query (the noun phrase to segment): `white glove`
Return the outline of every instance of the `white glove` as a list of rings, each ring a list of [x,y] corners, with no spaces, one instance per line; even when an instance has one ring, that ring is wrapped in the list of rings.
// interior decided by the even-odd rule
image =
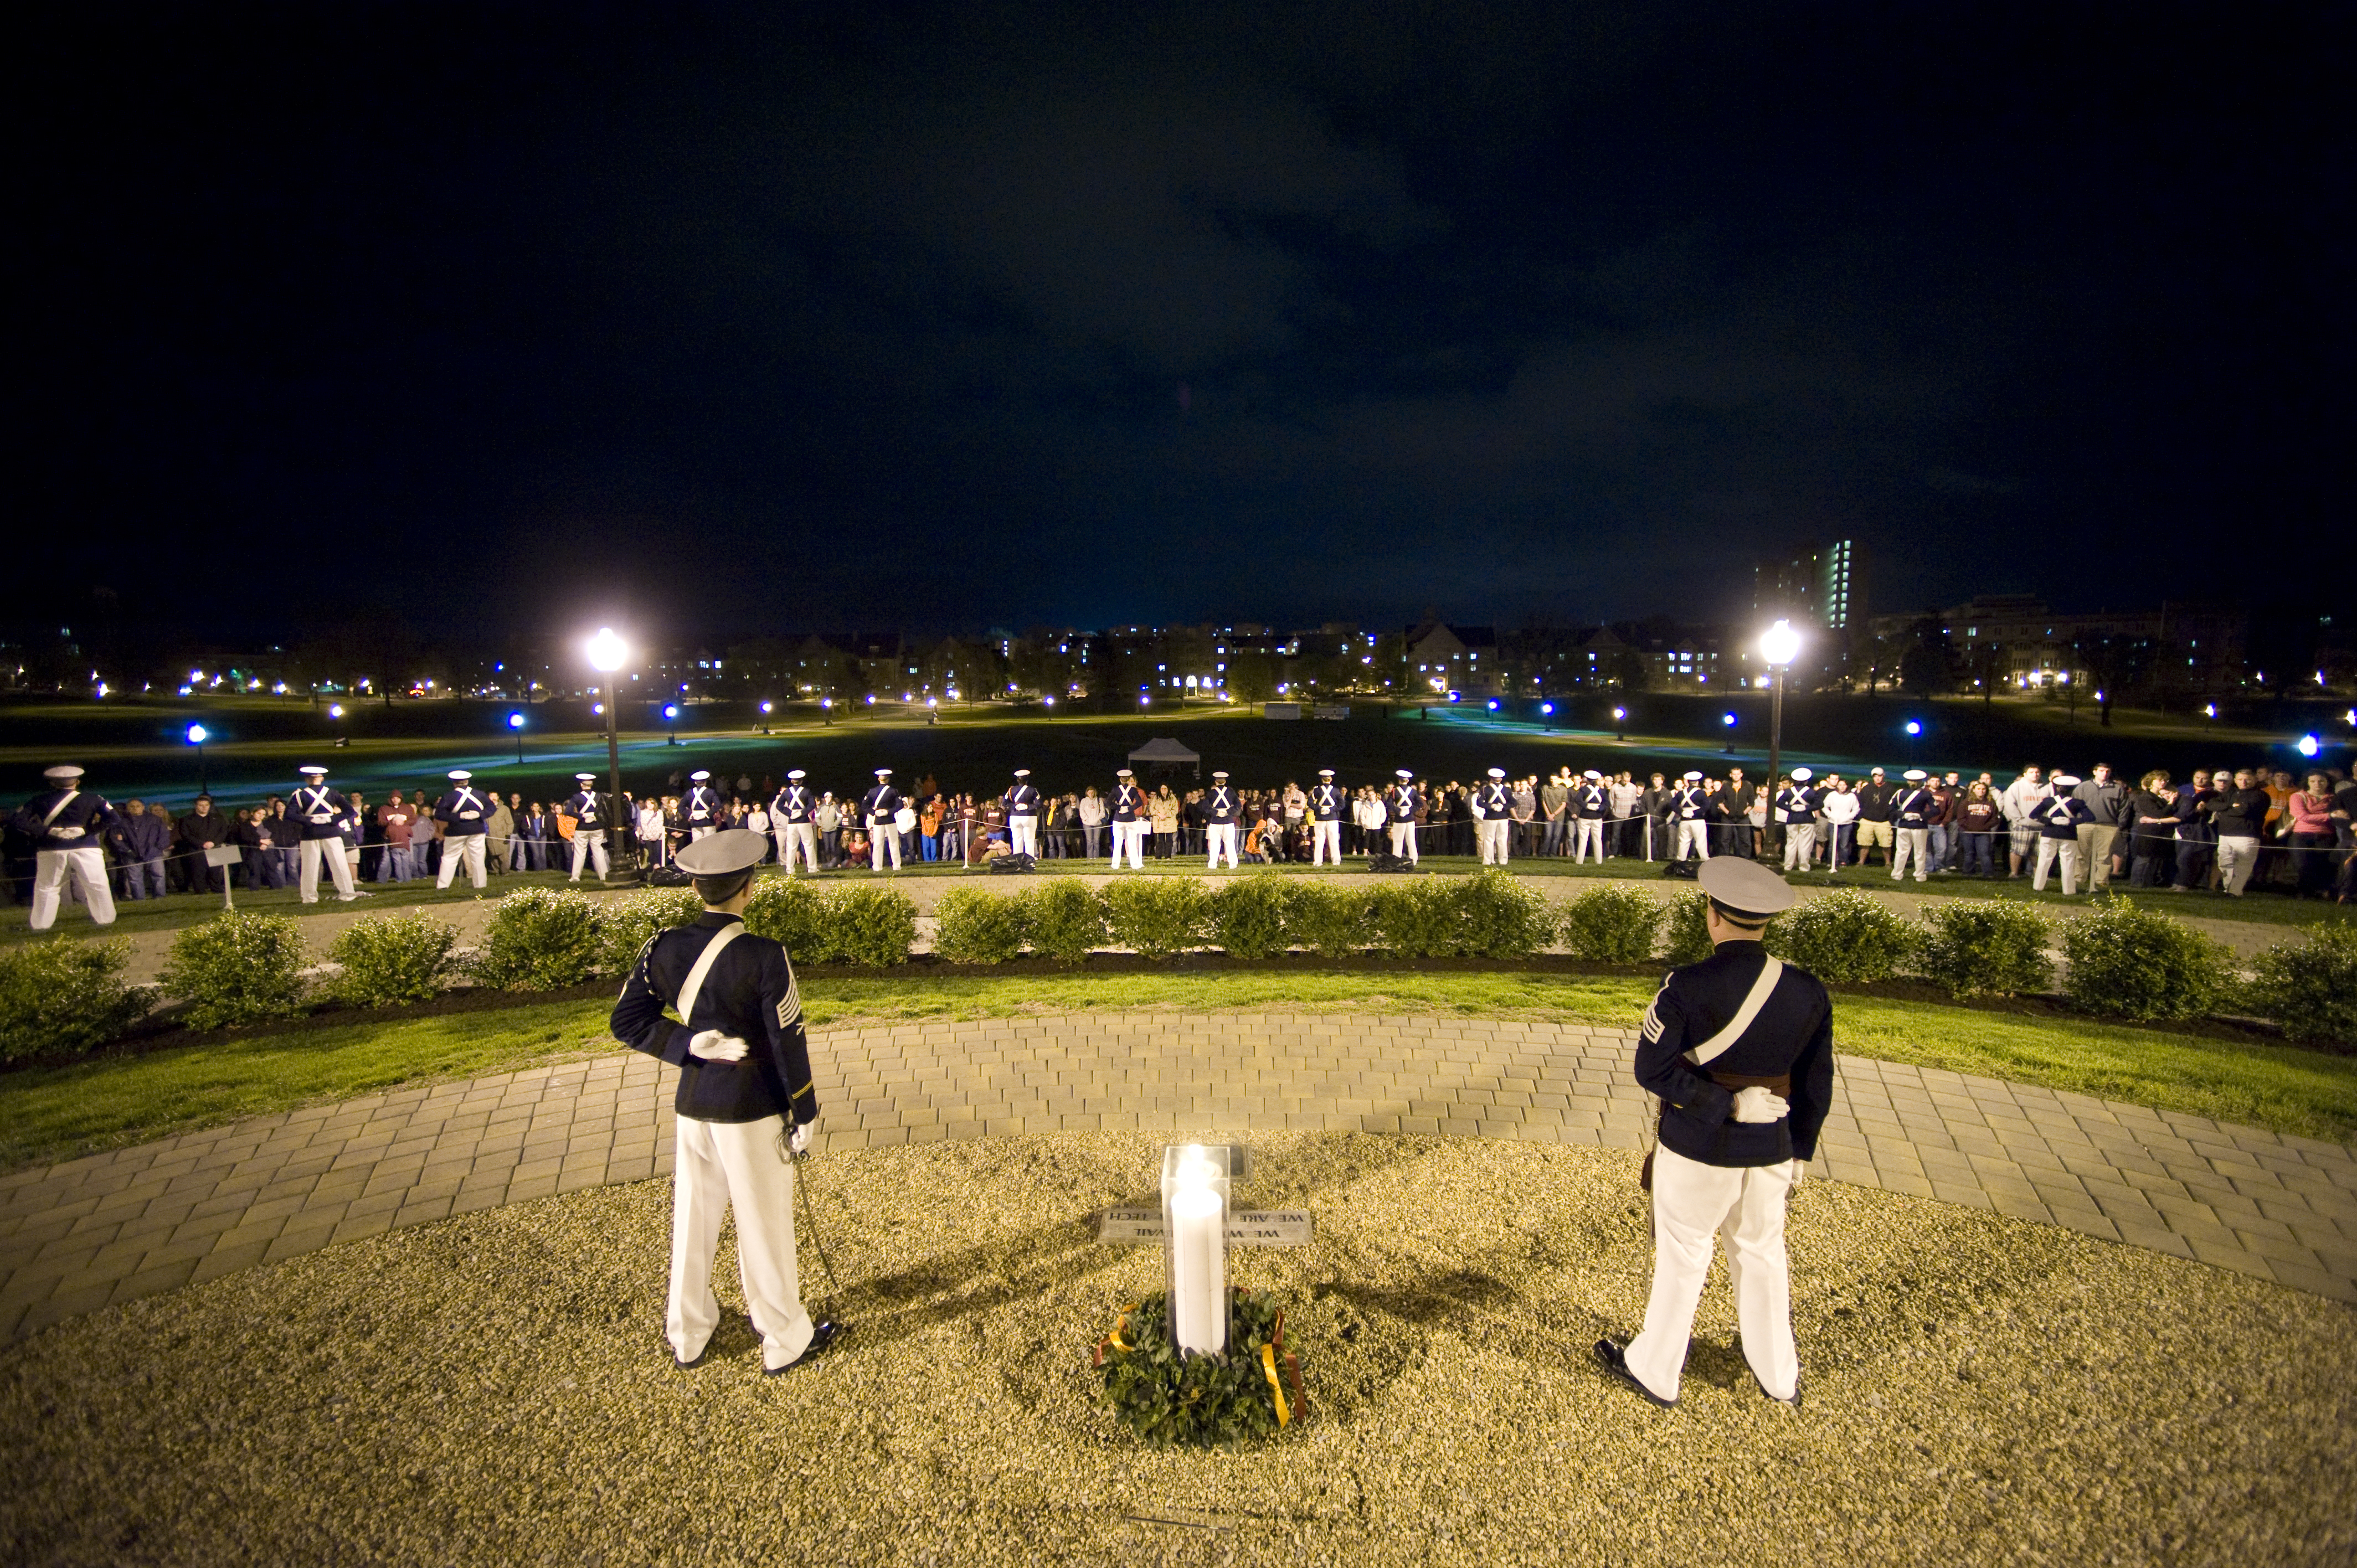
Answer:
[[[789,1149],[792,1155],[799,1155],[807,1152],[811,1137],[812,1122],[802,1122],[793,1126],[788,1140]]]
[[[1785,1117],[1789,1112],[1789,1102],[1764,1087],[1751,1086],[1740,1090],[1735,1094],[1731,1114],[1734,1121],[1749,1124],[1770,1123]]]
[[[692,1055],[703,1060],[724,1063],[733,1063],[743,1060],[748,1054],[748,1045],[743,1039],[726,1036],[716,1030],[705,1030],[692,1036],[689,1048]]]
[[[1790,1182],[1788,1191],[1797,1191],[1802,1185],[1809,1165],[1806,1160],[1796,1157],[1790,1162]]]

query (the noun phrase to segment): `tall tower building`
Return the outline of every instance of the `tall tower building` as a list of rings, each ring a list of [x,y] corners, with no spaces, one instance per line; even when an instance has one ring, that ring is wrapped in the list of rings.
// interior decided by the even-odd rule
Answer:
[[[1846,631],[1867,616],[1866,561],[1857,541],[1846,540],[1797,545],[1755,565],[1754,612],[1760,618],[1788,618],[1827,630]]]

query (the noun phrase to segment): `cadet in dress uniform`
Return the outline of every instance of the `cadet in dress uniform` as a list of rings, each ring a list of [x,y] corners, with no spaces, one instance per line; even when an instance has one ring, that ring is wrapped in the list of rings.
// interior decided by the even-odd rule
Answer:
[[[1787,873],[1796,870],[1805,872],[1811,868],[1816,834],[1816,815],[1819,800],[1817,793],[1806,787],[1813,776],[1811,768],[1797,766],[1790,772],[1791,785],[1777,793],[1774,804],[1776,818],[1785,824],[1783,868]]]
[[[794,875],[794,857],[798,848],[805,872],[816,874],[815,799],[802,782],[806,771],[796,768],[789,771],[786,785],[771,801],[770,813],[780,862],[789,876]]]
[[[1600,1362],[1658,1405],[1675,1404],[1695,1312],[1708,1275],[1714,1235],[1723,1238],[1744,1355],[1764,1395],[1797,1405],[1799,1368],[1791,1326],[1789,1269],[1783,1233],[1788,1197],[1814,1154],[1833,1086],[1831,1010],[1825,988],[1813,976],[1768,955],[1761,940],[1769,918],[1792,905],[1794,891],[1775,874],[1751,861],[1723,856],[1702,866],[1697,879],[1708,900],[1706,918],[1717,950],[1709,959],[1672,972],[1646,1013],[1634,1066],[1637,1082],[1661,1100],[1658,1144],[1650,1167],[1656,1257],[1643,1328],[1625,1348],[1608,1337],[1594,1347]]]
[[[1208,850],[1207,869],[1217,869],[1223,848],[1231,869],[1237,869],[1238,822],[1241,811],[1240,797],[1227,785],[1228,772],[1216,769],[1212,776],[1213,785],[1201,802]]]
[[[883,871],[888,852],[895,872],[901,868],[901,846],[896,819],[902,799],[889,782],[892,771],[888,768],[875,769],[876,784],[862,799],[860,815],[869,832],[872,870]]]
[[[769,849],[763,835],[731,828],[687,844],[675,857],[706,908],[695,923],[658,933],[641,948],[609,1020],[617,1039],[678,1068],[673,1244],[665,1330],[676,1364],[684,1369],[701,1363],[721,1315],[710,1282],[723,1213],[733,1206],[738,1236],[740,1275],[753,1325],[763,1339],[763,1371],[775,1375],[801,1363],[837,1337],[839,1325],[813,1322],[801,1301],[792,1210],[792,1156],[805,1151],[818,1109],[798,993],[788,956],[778,941],[747,933],[742,919],[756,867]],[[683,1021],[664,1017],[668,1004]]]
[[[1385,790],[1383,800],[1386,812],[1391,855],[1406,858],[1412,865],[1418,861],[1415,816],[1420,803],[1410,768],[1395,769],[1396,783]]]
[[[683,804],[683,813],[689,829],[692,841],[707,837],[718,829],[721,802],[718,793],[710,784],[711,775],[708,770],[696,770],[690,775],[691,788]]]
[[[2059,858],[2061,864],[2061,892],[2071,897],[2081,866],[2078,825],[2094,821],[2091,810],[2072,793],[2081,781],[2073,776],[2058,774],[2050,781],[2053,794],[2038,801],[2026,814],[2026,820],[2036,826],[2040,833],[2032,883],[2033,889],[2043,891],[2052,865]]]
[[[1335,771],[1329,768],[1318,770],[1319,783],[1309,790],[1308,809],[1312,825],[1313,866],[1329,863],[1340,867],[1341,855],[1341,822],[1349,803],[1347,793],[1334,782]]]
[[[1040,793],[1028,783],[1030,769],[1017,769],[1013,775],[1013,785],[1001,796],[1009,831],[1010,853],[1037,858],[1039,853],[1039,835]]]
[[[1677,832],[1672,859],[1686,859],[1688,846],[1692,845],[1696,858],[1706,861],[1711,857],[1708,841],[1709,806],[1707,791],[1703,787],[1704,775],[1696,769],[1684,773],[1681,785],[1671,796],[1670,811]]]
[[[1609,793],[1600,772],[1591,768],[1585,772],[1582,782],[1572,793],[1570,804],[1575,817],[1575,865],[1583,864],[1588,848],[1593,847],[1597,862],[1600,866],[1605,859],[1604,822],[1610,813]]]
[[[1901,880],[1911,857],[1918,883],[1928,881],[1930,853],[1930,815],[1938,804],[1927,783],[1927,773],[1918,768],[1904,772],[1902,785],[1890,801],[1897,837],[1892,854],[1892,880]]]
[[[342,825],[350,803],[344,795],[324,785],[327,768],[314,766],[298,769],[306,782],[292,792],[287,813],[298,823],[299,847],[297,891],[301,903],[317,903],[318,875],[323,861],[327,865],[339,902],[368,896],[357,890],[345,848]]]
[[[109,836],[123,832],[123,824],[104,797],[81,789],[81,768],[65,764],[47,769],[42,777],[50,787],[16,814],[15,826],[35,843],[37,866],[29,929],[38,931],[52,928],[68,877],[71,877],[95,924],[102,926],[113,923],[116,913],[107,876],[103,847]]]
[[[455,788],[439,798],[431,813],[435,821],[443,824],[443,848],[436,877],[436,889],[448,889],[462,861],[466,865],[472,887],[479,891],[486,887],[487,832],[492,807],[488,799],[472,786],[470,771],[459,768],[447,774]]]
[[[1489,782],[1476,789],[1472,809],[1477,819],[1480,865],[1506,865],[1510,851],[1512,796],[1504,785],[1505,769],[1494,767],[1488,769]]]
[[[1109,818],[1113,831],[1111,864],[1114,869],[1120,869],[1125,846],[1131,869],[1143,870],[1143,839],[1147,827],[1148,808],[1144,791],[1135,785],[1131,768],[1117,768],[1117,783],[1109,799]]]
[[[579,882],[586,861],[593,861],[600,882],[608,880],[609,870],[606,815],[603,804],[596,790],[596,775],[585,772],[575,775],[579,789],[561,805],[560,811],[575,819],[576,826],[571,841],[570,882]]]

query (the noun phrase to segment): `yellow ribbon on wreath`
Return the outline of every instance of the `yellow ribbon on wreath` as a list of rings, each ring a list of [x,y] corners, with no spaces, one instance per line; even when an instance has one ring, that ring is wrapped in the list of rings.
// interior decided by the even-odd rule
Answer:
[[[1290,1412],[1275,1367],[1275,1353],[1274,1346],[1265,1342],[1262,1347],[1260,1359],[1266,1377],[1272,1389],[1275,1406],[1281,1431],[1290,1421]]]

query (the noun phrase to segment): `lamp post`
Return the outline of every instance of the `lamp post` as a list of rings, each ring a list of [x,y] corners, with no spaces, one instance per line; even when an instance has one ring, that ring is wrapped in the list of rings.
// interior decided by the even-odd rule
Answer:
[[[676,703],[666,703],[662,711],[668,727],[667,737],[667,746],[677,746],[675,730],[680,710]]]
[[[1626,709],[1622,706],[1615,706],[1612,711],[1616,732],[1616,742],[1625,741],[1625,729]]]
[[[1770,806],[1769,825],[1772,826],[1772,803],[1780,778],[1781,717],[1785,686],[1790,666],[1798,654],[1801,637],[1788,620],[1778,620],[1762,636],[1760,643],[1762,658],[1770,669],[1771,694],[1770,746],[1764,786],[1770,791]]]
[[[517,746],[518,767],[522,767],[524,761],[522,734],[526,725],[525,715],[520,711],[511,713],[507,721],[510,728],[514,732]]]
[[[620,841],[614,860],[627,871],[635,867],[636,824],[623,822],[623,797],[619,756],[617,693],[613,678],[628,662],[630,650],[621,637],[609,628],[602,628],[588,641],[585,649],[591,667],[606,677],[602,689],[608,753],[610,798],[608,806],[609,837],[619,833]]]
[[[201,724],[190,724],[186,730],[186,740],[196,748],[199,765],[200,781],[200,794],[209,794],[209,778],[203,747],[209,733]]]

